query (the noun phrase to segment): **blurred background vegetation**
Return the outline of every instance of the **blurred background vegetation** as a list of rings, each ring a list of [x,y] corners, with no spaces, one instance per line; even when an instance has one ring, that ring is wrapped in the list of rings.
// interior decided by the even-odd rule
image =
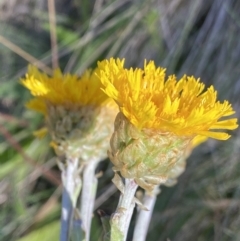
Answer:
[[[145,59],[155,61],[157,65],[167,67],[168,74],[176,73],[179,77],[185,74],[197,76],[208,86],[213,84],[218,91],[218,98],[222,100],[227,99],[231,102],[239,118],[240,89],[240,0],[200,0],[196,1],[186,0],[131,0],[60,0],[56,1],[56,14],[51,7],[52,0],[35,1],[31,0],[0,0],[0,156],[0,241],[47,241],[58,240],[61,189],[60,174],[56,165],[53,152],[49,147],[47,139],[38,140],[31,133],[44,125],[43,117],[24,108],[24,104],[31,96],[19,83],[19,79],[25,74],[28,63],[37,63],[45,71],[52,67],[52,51],[54,47],[53,35],[56,31],[59,65],[63,71],[81,74],[86,68],[96,66],[96,61],[111,57],[126,58],[126,66],[142,66]],[[189,159],[186,171],[179,179],[178,184],[172,188],[163,187],[156,204],[147,240],[156,241],[217,241],[240,240],[240,131],[235,130],[230,140],[224,142],[211,140],[203,144],[195,150]],[[114,212],[119,194],[110,182],[113,175],[110,162],[106,160],[100,164],[98,171],[104,174],[99,180],[99,186],[95,208],[110,213]],[[101,225],[99,216],[95,210],[92,231],[92,241],[101,240]],[[56,28],[50,24],[49,17],[56,17]]]

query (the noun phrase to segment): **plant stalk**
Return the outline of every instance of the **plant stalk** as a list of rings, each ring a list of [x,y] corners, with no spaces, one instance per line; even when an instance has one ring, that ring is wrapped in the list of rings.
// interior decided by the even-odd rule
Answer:
[[[81,198],[80,209],[80,214],[82,223],[82,227],[85,233],[85,240],[83,241],[89,241],[90,237],[91,225],[93,211],[96,193],[98,181],[95,175],[95,170],[98,163],[97,161],[93,160],[88,163],[85,167],[83,171],[83,182]]]
[[[62,180],[63,186],[62,201],[61,220],[60,241],[69,241],[71,233],[70,234],[72,227],[72,221],[74,208],[76,207],[76,203],[81,187],[81,180],[78,172],[79,164],[78,158],[69,158],[67,161],[67,166],[65,167],[64,168],[61,164],[60,168],[62,172]]]
[[[145,193],[143,201],[143,205],[149,210],[146,210],[140,209],[137,217],[136,224],[134,230],[133,241],[145,241],[147,236],[148,230],[152,215],[155,204],[157,197],[158,191],[158,187],[156,187],[154,191],[151,193]]]
[[[129,225],[133,211],[135,204],[133,200],[136,191],[138,186],[133,179],[125,179],[125,184],[124,191],[121,196],[120,199],[116,212],[112,215],[111,222],[111,241],[126,241]]]

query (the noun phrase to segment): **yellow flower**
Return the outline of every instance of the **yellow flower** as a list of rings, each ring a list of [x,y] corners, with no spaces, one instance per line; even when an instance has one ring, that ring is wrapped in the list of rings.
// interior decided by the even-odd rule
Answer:
[[[112,124],[117,112],[117,106],[112,100],[101,91],[101,82],[97,76],[98,68],[93,71],[87,70],[80,78],[76,75],[64,74],[58,69],[54,71],[53,76],[49,76],[41,72],[33,66],[29,66],[28,72],[21,82],[30,91],[34,98],[27,103],[27,107],[43,114],[45,118],[47,130],[50,134],[52,139],[51,146],[53,146],[57,154],[75,157],[80,157],[85,161],[90,158],[104,158],[106,154],[106,150],[108,146],[108,140],[113,129]],[[46,132],[46,128],[41,130],[35,134],[42,137]]]
[[[217,93],[212,86],[203,92],[205,85],[193,77],[183,76],[178,82],[175,75],[169,76],[166,80],[165,73],[165,69],[155,66],[153,61],[144,64],[144,69],[124,69],[124,60],[118,60],[110,59],[110,61],[106,60],[99,63],[101,70],[101,80],[104,86],[104,91],[107,95],[115,100],[119,106],[121,111],[128,119],[132,124],[140,129],[149,128],[174,133],[180,136],[191,136],[200,135],[215,138],[221,140],[227,140],[230,136],[223,132],[215,132],[210,130],[219,129],[227,129],[231,130],[237,128],[237,118],[226,119],[222,120],[221,118],[229,116],[235,113],[227,100],[222,103],[216,100]]]
[[[96,75],[97,70],[92,71],[88,69],[80,78],[76,75],[66,74],[61,73],[59,69],[55,70],[52,77],[50,77],[44,73],[41,73],[37,68],[33,66],[29,66],[28,71],[25,78],[21,80],[22,84],[28,89],[35,98],[27,104],[28,108],[35,110],[47,115],[48,103],[55,106],[59,106],[61,105],[70,108],[74,105],[75,108],[84,106],[88,105],[99,106],[104,105],[106,100],[110,100],[100,89],[101,83]]]
[[[137,184],[150,192],[155,186],[165,182],[171,174],[171,171],[179,160],[185,156],[190,146],[197,145],[200,139],[210,137],[222,140],[226,140],[230,137],[227,133],[221,132],[214,132],[213,129],[234,129],[238,127],[236,118],[226,119],[221,119],[235,113],[227,100],[222,103],[216,100],[217,93],[212,86],[204,91],[204,84],[192,77],[184,76],[178,81],[174,75],[170,76],[165,80],[165,69],[155,66],[153,61],[144,64],[144,69],[128,69],[124,68],[124,60],[119,60],[110,59],[98,63],[100,71],[98,73],[103,85],[103,91],[118,104],[120,111],[115,120],[114,132],[111,138],[109,156],[114,166],[114,171],[120,172],[123,177],[135,180]]]

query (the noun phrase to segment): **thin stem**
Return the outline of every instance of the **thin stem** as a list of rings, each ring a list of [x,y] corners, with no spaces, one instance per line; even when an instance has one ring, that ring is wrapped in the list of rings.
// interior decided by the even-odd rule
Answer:
[[[64,188],[63,187],[62,200],[62,205],[61,222],[60,239],[60,241],[68,241],[70,236],[70,229],[72,218],[73,210],[72,203],[67,190]]]
[[[93,210],[96,193],[98,181],[96,177],[95,176],[95,169],[98,162],[96,161],[90,161],[85,167],[83,173],[83,184],[81,198],[80,208],[80,212],[82,223],[83,230],[85,231],[85,241],[89,241],[92,217]]]
[[[48,9],[49,16],[50,34],[51,42],[52,60],[52,66],[54,69],[58,68],[58,47],[57,42],[56,25],[56,16],[55,5],[55,1],[53,0],[48,0]]]
[[[128,230],[130,221],[135,204],[133,204],[133,200],[136,190],[138,186],[133,179],[125,179],[125,183],[124,192],[121,196],[120,199],[116,212],[113,215],[111,219],[111,241],[125,241],[127,237]]]
[[[62,195],[62,207],[61,220],[60,241],[69,241],[73,215],[73,211],[76,206],[77,197],[78,197],[81,187],[81,182],[80,177],[78,171],[78,158],[67,159],[67,164],[66,168],[61,167],[62,173],[63,192]]]
[[[125,228],[125,232],[124,234],[126,240],[127,236],[127,235],[130,224],[134,209],[135,205],[135,201],[134,203],[133,201],[129,207],[129,210],[128,215],[126,219]]]
[[[136,224],[134,230],[133,241],[145,241],[146,239],[147,234],[153,211],[157,197],[157,194],[158,192],[156,188],[151,194],[146,193],[143,200],[143,205],[149,210],[146,210],[140,209],[137,219]]]

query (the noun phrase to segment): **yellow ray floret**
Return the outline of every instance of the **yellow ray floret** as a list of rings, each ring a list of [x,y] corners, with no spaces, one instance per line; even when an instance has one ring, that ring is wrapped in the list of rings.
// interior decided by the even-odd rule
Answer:
[[[101,81],[104,86],[103,91],[110,97],[114,99],[119,106],[122,113],[128,118],[131,123],[140,129],[147,128],[161,130],[167,132],[172,132],[177,135],[190,136],[200,135],[214,138],[222,140],[226,140],[230,137],[227,133],[210,131],[214,129],[227,129],[231,130],[238,127],[236,118],[227,119],[223,117],[229,116],[235,113],[227,100],[221,103],[217,100],[217,93],[212,86],[204,91],[205,85],[193,77],[184,75],[180,80],[176,80],[176,76],[172,75],[166,78],[165,69],[160,67],[156,67],[153,61],[144,64],[144,68],[128,69],[124,68],[124,60],[110,58],[112,59],[97,63],[100,69],[99,74]]]
[[[76,75],[64,74],[58,69],[54,71],[53,76],[49,76],[44,73],[40,72],[37,68],[33,66],[28,66],[28,72],[25,77],[26,78],[21,79],[21,83],[28,89],[35,98],[27,103],[27,107],[33,109],[46,115],[47,113],[47,104],[49,103],[52,105],[57,106],[61,105],[71,107],[71,106],[78,107],[89,105],[94,105],[99,106],[106,102],[108,98],[100,89],[101,83],[96,75],[97,69],[93,71],[87,70],[80,78]]]

